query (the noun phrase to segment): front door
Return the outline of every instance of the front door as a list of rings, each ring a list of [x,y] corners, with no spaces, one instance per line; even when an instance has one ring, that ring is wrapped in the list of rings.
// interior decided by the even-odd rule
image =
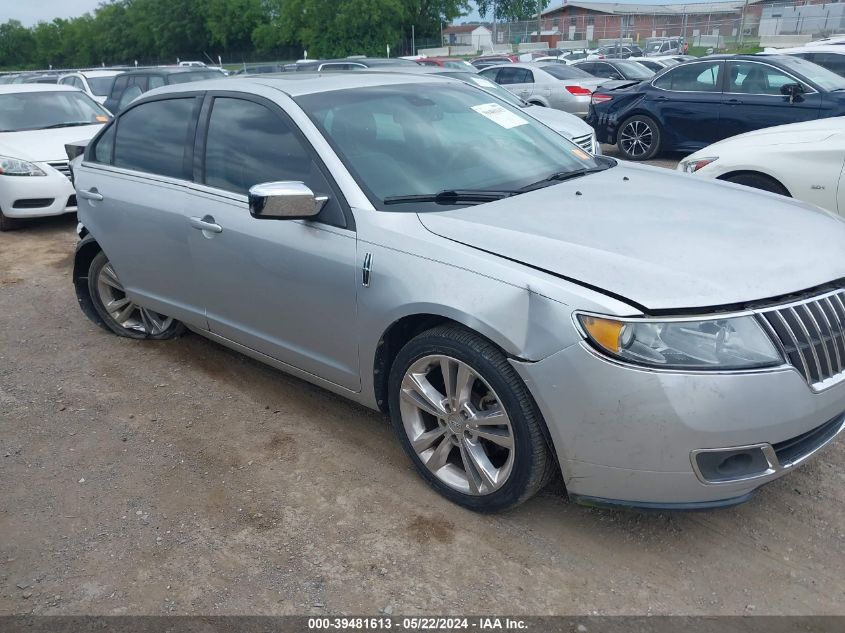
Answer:
[[[727,79],[724,94],[721,115],[723,138],[762,128],[799,122],[818,118],[822,99],[821,95],[810,86],[779,69],[766,63],[753,61],[730,61],[727,66]],[[780,92],[783,85],[801,83],[807,91],[792,100]]]
[[[197,168],[192,206],[195,229],[190,231],[189,242],[207,312],[210,331],[304,371],[352,390],[360,389],[356,318],[356,237],[348,210],[337,188],[303,136],[279,106],[262,100],[217,96],[209,100],[207,134],[200,130]],[[314,220],[257,219],[250,215],[246,194],[252,185],[277,181],[300,181],[330,200]]]

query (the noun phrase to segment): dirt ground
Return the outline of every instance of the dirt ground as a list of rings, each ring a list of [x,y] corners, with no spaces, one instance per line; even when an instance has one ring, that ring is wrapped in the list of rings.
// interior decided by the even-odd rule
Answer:
[[[110,335],[88,321],[77,307],[70,280],[75,220],[65,217],[32,222],[24,230],[0,235],[0,614],[491,614],[845,614],[845,442],[839,441],[799,471],[766,487],[750,503],[734,509],[700,513],[641,513],[588,509],[567,502],[559,482],[516,511],[496,516],[478,516],[442,500],[416,476],[383,417],[193,335],[163,343],[135,342]]]

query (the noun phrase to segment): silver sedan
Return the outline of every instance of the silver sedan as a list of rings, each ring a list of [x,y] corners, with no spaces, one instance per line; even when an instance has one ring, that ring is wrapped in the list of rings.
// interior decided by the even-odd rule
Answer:
[[[584,503],[685,509],[742,503],[759,487],[803,463],[842,432],[845,408],[845,222],[825,212],[780,196],[590,155],[511,105],[450,78],[349,72],[342,75],[220,80],[156,89],[129,105],[73,162],[82,228],[72,273],[81,309],[96,323],[117,335],[150,341],[176,337],[185,328],[390,416],[399,441],[422,477],[447,499],[480,512],[514,507],[539,491],[559,469],[571,498]]]
[[[589,110],[591,95],[600,85],[608,84],[608,80],[597,78],[573,66],[553,62],[547,63],[518,63],[488,68],[481,71],[480,75],[489,78],[529,103],[561,110],[584,118]]]

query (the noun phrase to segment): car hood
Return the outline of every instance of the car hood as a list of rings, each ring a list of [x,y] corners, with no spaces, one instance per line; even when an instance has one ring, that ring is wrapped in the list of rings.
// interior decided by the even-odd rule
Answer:
[[[496,202],[455,210],[420,214],[420,221],[432,233],[563,277],[623,299],[647,312],[735,305],[794,293],[845,277],[845,221],[814,206],[732,184],[700,179],[655,167],[619,165],[611,169]]]
[[[524,110],[533,117],[552,129],[568,137],[577,137],[593,134],[593,128],[586,123],[580,118],[553,108],[531,105]]]
[[[64,144],[72,142],[90,140],[101,128],[102,124],[91,125],[63,128],[0,133],[0,155],[36,162],[57,161],[67,160]]]

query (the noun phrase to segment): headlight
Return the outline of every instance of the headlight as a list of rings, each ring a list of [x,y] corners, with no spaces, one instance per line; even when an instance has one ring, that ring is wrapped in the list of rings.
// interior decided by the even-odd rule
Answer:
[[[0,175],[17,176],[46,176],[45,172],[33,163],[26,161],[9,157],[0,156]]]
[[[686,173],[694,173],[718,159],[718,157],[707,157],[703,158],[682,161],[680,164],[680,169]]]
[[[613,357],[630,363],[666,369],[707,370],[749,369],[778,365],[784,362],[780,353],[754,316],[745,316],[699,320],[681,319],[652,320],[648,319],[619,319],[580,314],[577,318],[585,335],[593,346]]]

